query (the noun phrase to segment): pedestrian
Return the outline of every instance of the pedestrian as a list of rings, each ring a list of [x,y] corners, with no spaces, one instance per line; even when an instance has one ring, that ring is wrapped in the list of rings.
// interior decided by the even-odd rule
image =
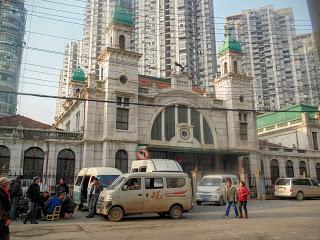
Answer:
[[[31,222],[31,224],[38,224],[37,220],[38,206],[40,199],[40,177],[34,177],[33,180],[33,182],[29,187],[26,194],[28,199],[28,211],[24,220],[23,223],[26,224],[29,219]]]
[[[232,182],[231,178],[227,178],[226,181],[226,211],[224,216],[222,217],[227,218],[229,218],[229,214],[231,206],[232,204],[234,207],[235,218],[236,217],[240,216],[239,215],[237,207],[237,202],[236,204],[237,196],[237,192],[236,188],[232,183]]]
[[[240,183],[240,187],[238,189],[238,198],[239,210],[240,214],[239,218],[243,218],[242,209],[242,207],[243,207],[245,215],[244,219],[245,218],[246,220],[248,217],[247,208],[247,204],[248,196],[250,196],[250,192],[244,181],[241,181]]]
[[[95,177],[93,177],[93,183],[90,191],[89,200],[88,209],[89,207],[89,216],[88,214],[87,218],[93,218],[96,212],[96,207],[98,199],[100,194],[103,190],[103,187],[99,181],[99,179]]]
[[[19,202],[19,201],[23,194],[22,186],[21,185],[21,181],[22,177],[20,176],[18,176],[15,181],[12,182],[10,188],[11,210],[10,208],[10,218],[11,220],[15,220],[16,219],[17,209]]]
[[[64,194],[69,194],[69,186],[65,183],[65,179],[63,178],[62,177],[59,181],[59,184],[57,185],[56,186],[55,192],[57,196],[58,195],[62,192],[66,193]]]
[[[7,178],[3,177],[1,178],[0,179],[0,239],[3,240],[8,240],[10,239],[9,232],[9,227],[11,223],[10,216],[10,196],[9,192],[10,188],[10,180]]]

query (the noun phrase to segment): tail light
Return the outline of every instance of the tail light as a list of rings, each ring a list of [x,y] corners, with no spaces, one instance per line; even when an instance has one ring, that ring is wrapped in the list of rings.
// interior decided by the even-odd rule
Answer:
[[[293,192],[293,190],[294,189],[290,188],[290,192]]]

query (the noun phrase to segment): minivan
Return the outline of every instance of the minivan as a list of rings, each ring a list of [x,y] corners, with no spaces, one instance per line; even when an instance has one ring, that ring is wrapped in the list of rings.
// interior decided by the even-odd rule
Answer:
[[[197,205],[201,205],[203,203],[216,203],[220,205],[221,207],[226,201],[226,189],[225,187],[227,178],[231,178],[233,184],[237,187],[239,186],[239,181],[237,176],[235,175],[208,175],[203,177],[201,181],[198,184],[196,192],[196,201]]]
[[[284,198],[295,198],[298,200],[302,200],[306,198],[320,197],[320,188],[319,184],[316,180],[308,178],[278,178],[275,184],[275,191],[274,193],[275,197]]]
[[[93,177],[95,177],[99,178],[100,182],[103,186],[105,188],[106,188],[112,184],[114,180],[120,176],[122,174],[121,171],[115,168],[105,167],[95,167],[91,168],[84,168],[78,173],[74,186],[74,191],[73,196],[75,204],[77,205],[79,210],[84,206],[87,207],[88,205],[87,201],[88,201],[92,183],[93,181]]]
[[[122,175],[114,181],[114,182],[108,189],[101,192],[97,206],[97,213],[107,217],[110,221],[115,222],[121,221],[124,215],[150,213],[157,213],[163,217],[167,215],[174,219],[181,218],[182,213],[192,209],[192,193],[191,182],[187,174],[183,173],[152,173],[154,172],[145,173],[139,172],[141,173],[130,173]]]
[[[131,172],[183,172],[183,170],[178,162],[173,160],[167,159],[151,159],[147,160],[139,160],[133,161],[131,168]]]

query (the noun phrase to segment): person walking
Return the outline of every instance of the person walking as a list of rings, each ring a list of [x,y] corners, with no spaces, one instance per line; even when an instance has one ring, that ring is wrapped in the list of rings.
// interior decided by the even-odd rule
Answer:
[[[237,198],[237,192],[236,188],[232,183],[232,182],[231,178],[227,178],[226,181],[226,211],[224,216],[222,217],[227,218],[229,218],[229,214],[231,206],[232,204],[234,207],[235,218],[236,217],[240,216],[239,215],[236,202]]]
[[[89,200],[88,209],[89,207],[89,216],[88,214],[87,218],[93,218],[96,212],[96,207],[98,199],[100,194],[103,190],[103,187],[99,181],[99,179],[95,177],[93,177],[93,184],[90,191]]]
[[[58,195],[63,192],[66,194],[69,194],[69,187],[65,182],[64,178],[62,178],[59,180],[59,184],[57,185],[56,186],[55,192],[57,196]]]
[[[3,177],[1,178],[0,179],[0,239],[3,240],[9,240],[10,238],[9,231],[9,227],[11,223],[10,216],[10,196],[9,192],[10,186],[10,180],[7,178]]]
[[[39,187],[40,181],[40,177],[34,177],[33,180],[33,182],[29,187],[26,194],[28,199],[28,211],[24,220],[23,223],[26,224],[29,219],[31,222],[31,224],[38,224],[37,219],[36,221],[38,210],[38,206],[40,198],[40,185]]]
[[[21,181],[22,177],[20,176],[18,176],[15,181],[11,184],[10,189],[11,206],[10,213],[10,218],[11,220],[15,220],[16,218],[17,207],[19,203],[19,201],[23,194],[22,186],[21,185]]]
[[[245,218],[246,220],[248,217],[247,208],[247,204],[248,196],[250,196],[250,192],[244,181],[241,181],[240,183],[240,187],[239,187],[237,192],[238,194],[238,198],[239,210],[240,214],[239,218],[243,218],[242,209],[242,207],[243,207],[245,215],[244,219]]]

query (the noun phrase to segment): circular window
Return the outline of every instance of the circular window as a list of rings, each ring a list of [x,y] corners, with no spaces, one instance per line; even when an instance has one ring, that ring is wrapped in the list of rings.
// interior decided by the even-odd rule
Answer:
[[[190,131],[188,129],[184,128],[180,130],[180,135],[183,140],[188,140],[190,137]]]
[[[123,84],[127,83],[128,80],[126,76],[125,75],[121,75],[123,76],[120,76],[120,82]]]

